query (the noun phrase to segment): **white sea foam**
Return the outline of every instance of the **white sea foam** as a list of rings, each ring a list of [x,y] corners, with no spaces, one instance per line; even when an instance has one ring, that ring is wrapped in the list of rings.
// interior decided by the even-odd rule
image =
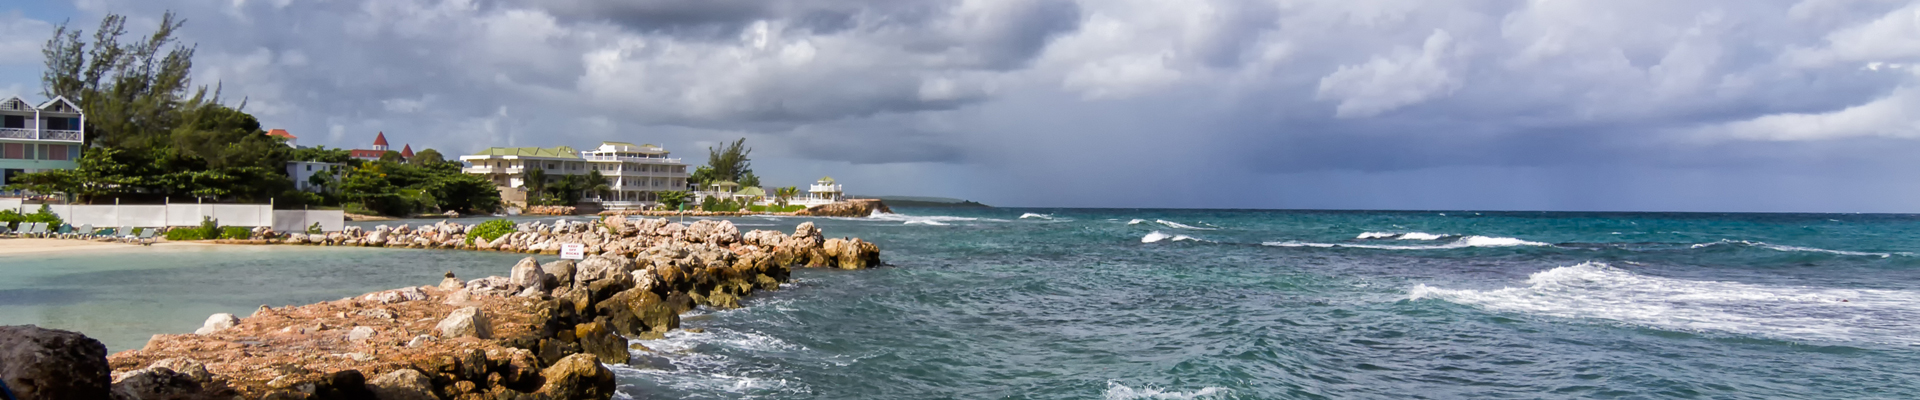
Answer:
[[[1170,240],[1175,242],[1182,241],[1206,241],[1189,236],[1183,235],[1172,235],[1157,231],[1154,231],[1144,236],[1141,240],[1142,243],[1153,243],[1165,240]]]
[[[1380,232],[1364,232],[1356,237],[1356,239],[1366,240],[1371,239],[1425,240],[1436,240],[1450,236],[1448,235],[1442,235],[1419,232],[1400,233]]]
[[[1193,226],[1165,220],[1155,220],[1156,223],[1173,228],[1196,230],[1216,230],[1219,228],[1209,228]]]
[[[1113,381],[1109,381],[1109,386],[1103,397],[1108,400],[1133,400],[1137,399],[1172,400],[1187,400],[1205,398],[1226,393],[1227,389],[1216,387],[1207,387],[1189,392],[1171,391],[1149,386],[1139,389],[1132,388]]]
[[[805,347],[789,343],[773,337],[753,332],[731,330],[723,328],[708,328],[707,332],[697,333],[680,330],[669,332],[664,339],[634,341],[650,348],[652,352],[634,351],[635,356],[664,358],[673,365],[672,369],[637,368],[626,365],[607,365],[617,374],[623,376],[643,376],[652,381],[686,392],[722,392],[739,394],[760,393],[776,393],[791,396],[803,395],[812,391],[805,383],[784,378],[789,375],[786,371],[748,363],[720,354],[702,351],[703,345],[753,352],[808,351]]]
[[[1318,243],[1293,241],[1279,242],[1266,242],[1262,245],[1281,247],[1300,247],[1333,248],[1339,247],[1390,250],[1430,250],[1453,249],[1472,247],[1503,247],[1526,246],[1551,246],[1550,244],[1503,237],[1467,236],[1448,243],[1435,245],[1384,245],[1349,243]]]
[[[863,219],[869,220],[888,221],[898,221],[904,224],[916,224],[940,226],[949,225],[948,222],[978,221],[978,218],[966,217],[944,216],[920,216],[891,213],[881,213],[877,212],[872,215]]]
[[[1053,219],[1053,216],[1048,214],[1029,213],[1025,213],[1018,218],[1020,219],[1038,219],[1049,220]]]
[[[1725,245],[1742,245],[1784,252],[1814,252],[1840,255],[1887,258],[1896,255],[1910,255],[1910,253],[1884,253],[1835,250],[1795,246],[1770,244],[1763,242],[1742,240],[1738,241],[1728,240],[1722,240],[1717,242],[1695,244],[1690,247],[1696,249]]]
[[[1147,222],[1146,220],[1142,219],[1133,219],[1128,222],[1127,221],[1127,225],[1136,225]]]
[[[1790,340],[1849,342],[1853,341],[1920,346],[1920,333],[1911,328],[1920,321],[1920,292],[1910,291],[1783,286],[1679,279],[1638,274],[1601,263],[1591,262],[1533,273],[1526,281],[1527,286],[1490,290],[1456,290],[1417,285],[1409,290],[1410,300],[1431,298],[1498,311],[1517,312],[1566,318],[1593,318],[1668,330],[1727,333]]]

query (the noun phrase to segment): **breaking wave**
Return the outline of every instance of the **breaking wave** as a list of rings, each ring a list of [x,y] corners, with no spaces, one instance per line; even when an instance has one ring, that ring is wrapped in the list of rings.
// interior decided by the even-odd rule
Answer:
[[[1417,285],[1409,290],[1410,301],[1430,298],[1494,310],[1570,318],[1595,318],[1667,330],[1754,335],[1777,339],[1844,342],[1855,341],[1909,345],[1920,344],[1920,333],[1910,328],[1920,321],[1920,292],[1885,290],[1782,286],[1714,281],[1698,281],[1637,274],[1602,263],[1590,262],[1533,273],[1526,281],[1527,286],[1488,290],[1456,290]]]
[[[1364,240],[1371,239],[1387,239],[1410,240],[1437,240],[1454,235],[1441,235],[1419,232],[1400,233],[1378,232],[1365,232],[1355,238]]]
[[[1198,227],[1165,220],[1155,220],[1154,222],[1171,228],[1195,230],[1217,230],[1217,228]]]
[[[1127,221],[1127,225],[1136,225],[1141,224],[1147,222],[1146,220],[1142,219],[1133,219],[1128,222]]]
[[[1228,392],[1227,389],[1216,387],[1208,387],[1188,392],[1170,391],[1149,386],[1139,389],[1132,388],[1113,381],[1108,381],[1108,389],[1104,395],[1106,400],[1129,400],[1142,399],[1165,400],[1187,400],[1205,398]]]
[[[1184,235],[1172,235],[1157,231],[1154,231],[1144,236],[1141,240],[1142,243],[1153,243],[1168,240],[1176,242],[1181,241],[1206,241],[1204,240]]]
[[[1716,242],[1694,244],[1690,248],[1697,249],[1728,245],[1754,247],[1785,252],[1812,252],[1851,256],[1888,258],[1894,255],[1912,255],[1908,253],[1886,253],[1834,250],[1806,247],[1770,244],[1764,242],[1740,240],[1723,240]]]
[[[1384,245],[1353,243],[1318,243],[1293,241],[1279,242],[1266,242],[1261,244],[1268,246],[1283,247],[1345,248],[1356,248],[1390,250],[1429,250],[1452,249],[1475,247],[1551,246],[1550,244],[1503,237],[1467,236],[1448,243],[1435,245]]]
[[[904,224],[916,224],[942,226],[949,225],[948,222],[971,221],[978,221],[979,218],[947,216],[919,216],[891,213],[885,213],[875,212],[874,214],[865,218],[869,220],[888,221],[898,221]]]
[[[1048,214],[1028,213],[1023,213],[1018,219],[1035,219],[1052,220],[1053,216]]]

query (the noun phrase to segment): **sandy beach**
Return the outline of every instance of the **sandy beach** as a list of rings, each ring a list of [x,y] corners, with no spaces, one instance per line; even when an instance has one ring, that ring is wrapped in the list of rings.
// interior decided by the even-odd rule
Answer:
[[[85,240],[38,238],[0,238],[0,255],[13,254],[47,253],[64,252],[77,252],[132,248],[143,247],[137,244],[117,242],[104,242]],[[193,242],[162,242],[156,243],[152,247],[206,246],[214,244]]]

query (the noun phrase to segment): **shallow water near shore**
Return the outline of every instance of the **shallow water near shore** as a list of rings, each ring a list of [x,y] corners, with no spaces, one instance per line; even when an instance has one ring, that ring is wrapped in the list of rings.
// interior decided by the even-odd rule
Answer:
[[[637,399],[821,398],[826,399],[973,398],[1081,399],[1462,398],[1920,398],[1920,330],[1920,217],[1885,215],[1413,212],[1318,212],[1179,210],[903,209],[898,214],[866,218],[731,217],[743,229],[791,230],[800,221],[816,221],[831,237],[852,236],[879,243],[890,267],[863,271],[801,270],[779,291],[758,293],[733,310],[696,310],[677,333],[645,343],[633,366],[615,366],[625,396]],[[213,311],[248,315],[259,304],[304,304],[393,287],[433,283],[449,268],[464,277],[502,274],[522,255],[480,252],[277,246],[219,246],[206,248],[11,257],[0,262],[0,324],[32,323],[87,332],[117,351],[138,346],[150,334],[189,332]]]

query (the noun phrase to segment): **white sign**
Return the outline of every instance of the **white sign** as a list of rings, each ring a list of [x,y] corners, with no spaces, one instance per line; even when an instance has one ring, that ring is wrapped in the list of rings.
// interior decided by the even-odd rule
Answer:
[[[585,248],[584,244],[574,243],[566,243],[561,245],[560,258],[565,259],[580,260],[584,259],[584,254]]]

